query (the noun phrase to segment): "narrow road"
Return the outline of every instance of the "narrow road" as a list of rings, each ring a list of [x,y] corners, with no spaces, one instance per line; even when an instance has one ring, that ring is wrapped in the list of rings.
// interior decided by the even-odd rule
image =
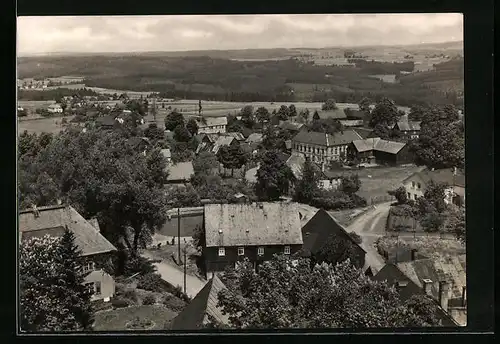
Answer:
[[[378,272],[385,264],[384,258],[378,253],[374,245],[377,238],[383,236],[385,233],[385,225],[391,202],[377,204],[374,209],[370,210],[356,218],[347,228],[348,231],[354,231],[362,237],[362,244],[360,245],[367,253],[366,255],[365,268],[369,266],[371,267],[374,273]]]
[[[159,263],[154,263],[155,267],[157,268],[157,272],[161,275],[162,279],[175,286],[179,285],[182,289],[184,285],[184,273],[167,263],[161,262]],[[199,292],[203,288],[207,282],[196,277],[191,275],[186,274],[186,294],[191,297],[195,297]],[[142,252],[142,256],[149,259],[156,259],[152,255],[146,252]]]

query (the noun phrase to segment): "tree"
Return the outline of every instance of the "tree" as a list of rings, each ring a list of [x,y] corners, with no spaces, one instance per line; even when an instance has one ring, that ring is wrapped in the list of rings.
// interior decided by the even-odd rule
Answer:
[[[294,178],[291,170],[279,157],[276,151],[266,151],[263,155],[260,163],[260,167],[257,171],[257,182],[255,186],[255,191],[258,198],[264,201],[277,201],[281,196],[288,191],[289,184]]]
[[[191,185],[186,187],[174,187],[167,190],[167,197],[169,205],[175,208],[190,207],[194,207],[201,206],[201,199],[195,189]]]
[[[465,245],[466,239],[465,212],[465,208],[461,207],[454,207],[446,214],[446,218],[443,227],[444,231],[450,233],[454,233],[459,241]]]
[[[242,167],[247,161],[247,157],[242,150],[240,145],[235,145],[231,146],[222,146],[218,152],[217,157],[220,163],[226,168],[231,169],[231,177],[233,177],[234,169],[238,169]]]
[[[356,174],[351,174],[347,176],[342,176],[341,181],[340,189],[344,192],[350,195],[354,194],[355,193],[359,190],[361,186],[361,182],[358,175]]]
[[[310,115],[310,113],[309,109],[304,109],[306,110],[301,110],[300,114],[300,118],[301,117],[303,118],[305,123],[308,123]]]
[[[359,245],[361,245],[362,241],[362,237],[354,231],[352,231],[347,234]]]
[[[195,119],[193,118],[192,118],[187,122],[186,127],[187,129],[191,135],[192,136],[194,136],[198,134],[198,125]]]
[[[173,131],[176,127],[180,126],[184,127],[185,125],[184,119],[183,115],[175,111],[173,111],[165,117],[165,129],[168,130]]]
[[[294,201],[301,203],[309,204],[316,195],[319,188],[318,186],[319,180],[319,172],[317,168],[314,164],[310,159],[306,158],[303,168],[302,173],[302,177],[295,188]]]
[[[174,140],[178,142],[187,142],[191,139],[191,135],[187,128],[186,127],[179,125],[174,129]]]
[[[322,106],[322,110],[325,111],[336,110],[338,108],[334,99],[327,99],[325,103]]]
[[[346,238],[343,238],[338,235],[331,235],[316,254],[312,256],[313,263],[321,263],[325,262],[331,264],[341,263],[347,260],[357,268],[361,268],[364,266],[365,260],[364,254],[362,254],[356,244]]]
[[[352,266],[348,260],[336,265],[328,264],[315,265],[312,270],[308,259],[300,258],[293,260],[278,255],[273,260],[264,262],[256,273],[248,260],[237,270],[230,268],[220,277],[227,288],[218,294],[218,306],[229,315],[230,328],[245,329],[294,328],[360,328],[413,326],[418,327],[426,324],[429,326],[438,325],[437,321],[429,324],[425,322],[435,318],[412,312],[417,308],[417,304],[410,307],[401,301],[396,290],[385,283],[373,281],[359,270]],[[437,305],[435,309],[430,309],[432,315],[437,311]]]
[[[444,168],[457,167],[462,168],[465,164],[465,129],[462,121],[454,121],[455,117],[458,116],[454,108],[446,107],[442,109],[433,108],[421,124],[421,131],[418,139],[413,141],[411,145],[411,149],[414,153],[416,158],[416,163],[420,165],[425,165],[430,168]]]
[[[267,150],[276,150],[280,151],[285,150],[285,142],[292,138],[291,134],[288,130],[284,130],[277,128],[277,129],[270,127],[265,129],[261,146]]]
[[[19,260],[20,290],[20,305],[21,329],[25,331],[74,331],[91,330],[93,319],[90,297],[90,292],[83,285],[84,275],[79,271],[80,267],[77,248],[74,243],[74,237],[66,232],[62,238],[57,238],[48,236],[30,238],[21,243]]]
[[[387,125],[379,123],[377,123],[373,129],[372,134],[374,137],[378,137],[382,139],[387,140],[391,138],[392,131],[391,130]]]
[[[437,183],[431,180],[428,185],[424,193],[424,199],[428,201],[431,207],[431,211],[439,213],[443,213],[447,208],[445,201],[445,191],[448,187],[448,185],[444,183]],[[425,211],[427,212],[430,210],[428,209]]]
[[[359,110],[364,112],[368,114],[370,114],[370,108],[371,102],[369,98],[365,97],[360,101],[359,106]]]
[[[313,115],[313,121],[315,121],[320,119],[320,118],[319,114],[316,110]]]
[[[410,110],[408,117],[410,121],[422,121],[422,120],[425,116],[426,110],[423,106],[417,105],[415,105],[411,107]]]
[[[294,104],[291,104],[288,109],[288,111],[289,117],[293,117],[297,116],[297,112],[296,108]]]
[[[163,129],[159,128],[157,124],[156,123],[152,123],[148,125],[148,126],[144,131],[144,136],[148,138],[153,142],[157,142],[163,140],[165,136],[164,133]]]
[[[374,129],[377,125],[381,125],[387,127],[392,127],[398,120],[401,114],[399,112],[394,102],[390,99],[386,98],[382,98],[375,106],[375,108],[371,112],[370,126]]]
[[[240,113],[241,115],[241,120],[244,125],[248,128],[253,128],[253,127],[255,123],[253,106],[249,105],[247,105],[242,108]]]
[[[256,111],[255,116],[256,114],[257,121],[262,124],[263,124],[269,121],[270,119],[270,114],[266,107],[259,107]]]
[[[388,191],[388,194],[395,197],[399,205],[404,204],[406,204],[408,200],[406,189],[402,186],[398,188],[397,189]]]
[[[219,167],[219,163],[216,155],[211,152],[205,151],[197,155],[193,162],[193,167],[195,174],[214,175],[213,170]]]
[[[330,118],[326,118],[328,119],[321,119],[315,120],[308,126],[310,131],[327,133],[331,135],[334,135],[339,132],[343,132],[344,128],[340,121],[336,119]]]
[[[444,219],[442,215],[436,212],[431,212],[426,214],[425,214],[421,220],[420,219],[420,223],[423,229],[428,232],[439,232],[442,227],[444,223]]]
[[[277,113],[277,115],[280,121],[284,121],[288,120],[290,114],[289,113],[289,108],[285,105],[281,105]]]

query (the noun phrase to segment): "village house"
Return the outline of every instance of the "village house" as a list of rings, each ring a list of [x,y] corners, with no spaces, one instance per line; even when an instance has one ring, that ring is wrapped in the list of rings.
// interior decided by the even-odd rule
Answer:
[[[364,126],[364,122],[363,120],[353,119],[342,119],[338,121],[345,127],[351,128],[352,127],[362,127]]]
[[[193,330],[198,330],[213,326],[214,324],[219,325],[229,325],[229,315],[223,313],[221,307],[218,306],[219,292],[227,289],[218,276],[215,274],[204,287],[193,299],[185,309],[175,317],[169,325],[169,330],[182,330],[186,331]]]
[[[214,134],[215,133],[226,133],[227,121],[227,117],[223,116],[219,117],[199,117],[196,119],[198,127],[198,133]]]
[[[248,144],[253,145],[262,143],[263,139],[263,134],[261,133],[253,133],[249,135],[245,141]]]
[[[95,122],[97,126],[103,129],[113,129],[117,124],[118,123],[113,115],[108,115],[106,116],[98,117]]]
[[[362,163],[374,163],[388,165],[394,165],[407,164],[413,162],[413,157],[409,150],[409,146],[407,144],[400,142],[384,140],[377,137],[378,138],[372,138],[361,140],[356,140],[351,143],[348,148],[348,157],[355,157]]]
[[[60,104],[52,104],[48,106],[47,111],[50,113],[62,113],[63,111],[63,110]]]
[[[394,125],[393,130],[399,131],[404,139],[409,140],[413,139],[417,139],[419,138],[420,130],[421,130],[420,125],[421,122],[417,121],[399,121]]]
[[[465,205],[465,174],[458,169],[449,168],[447,169],[425,169],[419,172],[418,171],[401,182],[406,190],[408,199],[416,200],[419,197],[423,197],[427,187],[431,181],[438,184],[443,183],[448,186],[445,190],[445,197],[444,201],[448,204],[454,204],[460,206]]]
[[[319,118],[324,120],[327,119],[335,119],[339,120],[343,119],[347,119],[347,116],[344,110],[342,109],[337,109],[333,110],[322,110],[318,111]]]
[[[35,237],[42,237],[46,235],[57,237],[61,237],[64,233],[66,229],[74,233],[75,237],[75,243],[81,251],[82,263],[82,273],[89,273],[85,278],[85,285],[92,290],[93,294],[91,299],[94,301],[101,300],[108,302],[115,292],[115,282],[112,276],[103,270],[103,265],[110,261],[116,249],[100,232],[99,226],[96,220],[88,221],[81,216],[73,207],[66,205],[58,205],[56,206],[36,207],[20,211],[19,216],[19,227],[20,241]]]
[[[278,127],[283,130],[287,130],[291,132],[294,136],[297,133],[302,130],[307,130],[307,128],[303,123],[293,122],[289,120],[287,121],[280,121]]]
[[[377,281],[386,281],[388,284],[396,287],[402,300],[405,301],[414,295],[419,295],[426,294],[436,301],[437,306],[440,308],[440,318],[444,326],[466,326],[467,322],[467,312],[466,307],[467,303],[466,288],[466,255],[460,255],[452,257],[445,257],[441,256],[433,258],[421,259],[416,259],[398,264],[390,263],[386,265],[372,278]]]
[[[313,163],[317,170],[319,177],[318,187],[324,190],[333,190],[337,189],[341,182],[342,173],[327,170],[324,166],[325,165],[319,166],[315,163]],[[304,154],[297,153],[293,153],[286,161],[286,165],[290,168],[295,178],[296,182],[302,180],[302,173],[306,158]],[[292,183],[290,191],[295,187],[294,183]]]
[[[232,136],[219,136],[215,142],[210,150],[213,154],[217,155],[217,154],[222,147],[226,146],[230,147],[231,146],[237,145],[240,143]]]
[[[227,133],[221,134],[227,136],[231,136],[235,138],[238,142],[242,142],[245,141],[245,138],[242,133],[238,132],[231,132]]]
[[[337,133],[333,136],[327,133],[313,132],[299,132],[292,140],[292,153],[298,153],[303,154],[314,162],[327,165],[332,161],[337,161],[347,154],[347,146],[356,140],[360,140],[361,138],[354,130],[346,130],[345,131]]]
[[[372,138],[377,136],[373,133],[373,129],[369,128],[361,127],[354,127],[351,129],[355,132],[363,139]]]
[[[166,170],[168,174],[167,179],[167,184],[175,185],[184,186],[190,183],[191,177],[194,173],[193,163],[189,161],[187,162],[180,162],[176,164],[171,164],[167,165]]]
[[[350,245],[353,249],[350,253],[351,262],[358,268],[363,268],[365,264],[365,259],[366,251],[357,244],[354,240],[347,232],[344,227],[339,224],[327,211],[320,209],[315,214],[302,228],[302,233],[303,243],[302,252],[305,257],[313,257],[327,244],[329,240],[338,239],[340,243],[345,243],[345,246]],[[336,263],[336,261],[331,261],[327,263]],[[339,251],[339,257],[343,253]],[[319,260],[317,263],[321,263]]]
[[[283,202],[271,203],[238,204],[210,204],[204,206],[205,222],[205,241],[204,252],[207,274],[213,274],[224,270],[226,266],[237,266],[243,259],[248,258],[256,268],[264,261],[272,259],[274,254],[280,254],[291,255],[300,250],[303,243],[302,238],[299,214],[296,204]]]

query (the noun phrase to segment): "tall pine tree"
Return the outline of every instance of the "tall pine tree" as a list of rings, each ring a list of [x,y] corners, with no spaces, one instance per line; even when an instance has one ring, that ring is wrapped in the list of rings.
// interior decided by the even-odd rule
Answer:
[[[318,192],[319,172],[315,165],[310,159],[306,158],[303,168],[302,177],[296,187],[294,195],[294,200],[298,202],[307,204],[311,202],[313,198]]]

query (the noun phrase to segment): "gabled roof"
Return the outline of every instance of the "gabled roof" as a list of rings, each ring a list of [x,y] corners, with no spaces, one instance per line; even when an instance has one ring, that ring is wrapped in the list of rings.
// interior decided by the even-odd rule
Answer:
[[[258,143],[262,142],[263,138],[263,134],[259,133],[251,133],[247,138],[245,142],[250,144],[254,143]]]
[[[73,207],[69,206],[61,205],[57,206],[38,207],[38,218],[32,209],[24,210],[19,213],[19,228],[21,239],[25,239],[35,236],[39,237],[47,234],[55,236],[62,236],[66,227],[75,234],[75,242],[82,252],[82,256],[84,256],[115,251],[117,249],[90,223],[81,216]]]
[[[237,140],[240,141],[244,141],[245,139],[245,138],[242,133],[238,132],[231,132],[223,134],[227,136],[231,136],[233,137]]]
[[[219,136],[214,144],[212,148],[212,152],[215,154],[217,154],[221,147],[231,145],[234,140],[236,140],[234,137],[230,136]]]
[[[352,108],[349,114],[348,118],[359,119],[364,119],[367,115],[368,114],[364,111],[358,110],[354,110]]]
[[[287,159],[286,164],[290,169],[292,173],[297,180],[300,180],[302,177],[302,173],[303,167],[305,163],[305,156],[302,154],[294,153]]]
[[[421,122],[419,121],[398,121],[396,125],[399,129],[401,131],[419,131],[421,130],[420,126]]]
[[[294,131],[298,131],[305,125],[302,123],[293,122],[287,121],[280,121],[279,127],[282,129],[287,130]]]
[[[176,164],[173,164],[167,167],[168,174],[167,181],[189,181],[191,177],[194,173],[194,170],[192,162],[188,161],[190,162],[180,162]]]
[[[212,126],[220,126],[227,125],[227,117],[225,116],[222,116],[218,117],[203,117],[203,119],[197,119],[197,124],[199,128],[202,128]]]
[[[207,247],[233,246],[288,245],[302,244],[302,238],[299,214],[296,204],[292,203],[271,203],[265,202],[263,203],[241,204],[215,204],[205,205],[205,220],[206,242]]]
[[[316,213],[302,228],[303,240],[303,249],[314,254],[320,250],[332,234],[341,233],[344,239],[350,241],[362,251],[366,253],[366,251],[357,244],[354,240],[347,232],[343,226],[339,224],[337,220],[333,216],[323,209],[319,209]]]
[[[321,119],[326,119],[330,118],[337,119],[343,119],[347,118],[347,116],[344,111],[343,109],[335,109],[337,110],[333,110],[323,111],[324,110],[318,111],[318,114]]]
[[[226,288],[222,282],[216,274],[214,275],[201,291],[194,297],[186,308],[176,317],[172,321],[170,328],[172,330],[191,330],[202,329],[208,321],[210,317],[222,324],[229,325],[229,316],[223,314],[221,308],[217,307],[218,299],[218,293]]]
[[[358,152],[372,151],[370,150],[385,152],[395,154],[399,152],[406,144],[401,142],[391,141],[381,139],[377,137],[378,138],[372,138],[361,140],[357,140],[352,142]]]
[[[302,143],[319,145],[326,146],[334,146],[339,145],[348,144],[356,140],[360,140],[361,136],[352,130],[344,130],[346,131],[337,133],[333,136],[329,134],[317,132],[308,132],[302,131],[295,135],[292,141]]]
[[[461,298],[462,294],[462,289],[466,284],[466,254],[458,256],[448,257],[439,256],[441,257],[422,259],[396,264],[402,273],[412,280],[412,281],[421,288],[423,288],[423,279],[429,279],[433,282],[431,292],[433,297],[437,299],[439,298],[439,281],[446,281],[450,283],[451,291],[450,299]]]
[[[418,178],[426,184],[429,184],[431,180],[437,183],[444,183],[448,185],[453,186],[465,187],[465,175],[457,169],[455,177],[453,174],[453,168],[448,168],[446,169],[440,169],[432,171],[433,170],[426,169],[422,171],[414,173],[403,181],[403,185],[416,177]]]
[[[368,128],[352,128],[352,130],[356,132],[362,139],[364,139],[368,138],[368,136],[372,134],[373,130]]]

